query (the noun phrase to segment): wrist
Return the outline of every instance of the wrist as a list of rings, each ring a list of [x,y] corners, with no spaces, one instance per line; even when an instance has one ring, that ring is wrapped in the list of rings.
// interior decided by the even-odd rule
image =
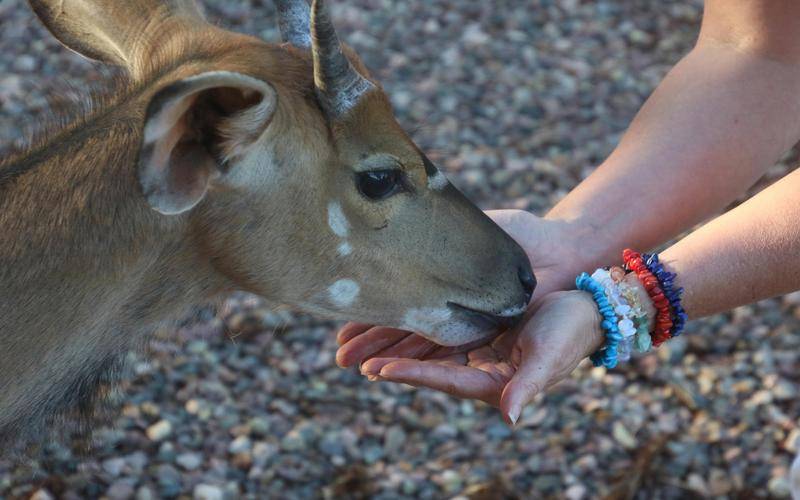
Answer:
[[[590,293],[580,290],[572,290],[574,291],[564,292],[575,296],[575,301],[576,313],[588,319],[587,323],[589,327],[586,332],[585,338],[585,343],[582,347],[583,356],[587,357],[598,350],[605,343],[605,335],[601,324],[604,319],[600,312],[594,299]]]

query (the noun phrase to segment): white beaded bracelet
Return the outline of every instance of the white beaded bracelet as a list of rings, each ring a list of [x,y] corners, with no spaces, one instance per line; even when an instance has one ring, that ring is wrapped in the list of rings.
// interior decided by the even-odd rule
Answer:
[[[631,318],[632,308],[621,292],[619,284],[614,281],[609,271],[600,267],[590,276],[602,286],[609,301],[618,317],[618,328],[623,338],[618,347],[618,359],[625,361],[629,360],[633,349],[634,341],[637,331],[636,326]]]

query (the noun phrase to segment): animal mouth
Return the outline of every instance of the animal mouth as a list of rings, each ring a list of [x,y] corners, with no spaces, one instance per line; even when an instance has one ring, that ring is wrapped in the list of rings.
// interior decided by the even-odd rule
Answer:
[[[524,308],[515,309],[507,313],[499,314],[483,311],[472,308],[453,302],[448,302],[447,305],[449,309],[463,317],[475,327],[488,332],[493,330],[497,332],[514,327],[519,323],[523,316]]]

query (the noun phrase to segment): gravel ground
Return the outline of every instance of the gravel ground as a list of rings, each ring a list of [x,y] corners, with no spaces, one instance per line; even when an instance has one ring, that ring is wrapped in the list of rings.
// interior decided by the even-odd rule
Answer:
[[[204,308],[178,331],[159,331],[147,355],[130,355],[133,374],[119,397],[120,414],[110,426],[95,430],[89,455],[79,454],[84,443],[51,446],[40,459],[16,465],[0,460],[0,498],[229,498],[590,498],[632,490],[638,498],[726,497],[731,498],[788,497],[787,469],[798,444],[798,377],[800,292],[691,324],[690,332],[647,357],[608,373],[583,364],[569,379],[527,409],[514,432],[489,407],[403,386],[368,383],[353,371],[339,370],[333,363],[335,325],[304,316],[270,311],[254,296],[233,295],[217,313]],[[611,150],[634,113],[663,75],[692,45],[700,19],[700,2],[644,0],[582,2],[577,0],[433,1],[341,0],[333,8],[340,32],[360,53],[391,94],[401,121],[415,131],[415,138],[481,206],[527,208],[541,214],[591,171]],[[110,74],[59,47],[37,24],[22,0],[0,0],[0,144],[7,148],[22,137],[20,122],[46,108],[45,94],[65,94],[65,80],[80,90]],[[210,17],[224,26],[274,39],[273,8],[268,0],[224,2],[207,2]],[[793,153],[762,180],[762,187],[786,172]],[[633,472],[644,475],[640,484],[630,482]]]

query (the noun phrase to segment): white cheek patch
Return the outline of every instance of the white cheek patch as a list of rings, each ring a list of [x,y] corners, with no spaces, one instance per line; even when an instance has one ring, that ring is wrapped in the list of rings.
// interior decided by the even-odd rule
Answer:
[[[349,224],[342,210],[341,205],[337,202],[331,202],[328,206],[328,224],[332,231],[338,236],[343,238],[348,236]]]
[[[418,331],[428,333],[433,331],[437,325],[448,321],[452,316],[452,311],[448,308],[415,308],[407,310],[403,318],[403,327],[410,330]]]
[[[437,171],[436,174],[428,178],[428,188],[434,190],[441,190],[445,188],[449,183],[448,179],[440,172],[442,171]]]
[[[341,279],[332,284],[329,288],[328,291],[331,302],[340,308],[345,308],[350,306],[354,303],[360,292],[360,286],[354,281],[350,279]]]
[[[337,250],[340,256],[346,256],[352,253],[352,248],[350,244],[346,241],[345,241],[338,246]]]

